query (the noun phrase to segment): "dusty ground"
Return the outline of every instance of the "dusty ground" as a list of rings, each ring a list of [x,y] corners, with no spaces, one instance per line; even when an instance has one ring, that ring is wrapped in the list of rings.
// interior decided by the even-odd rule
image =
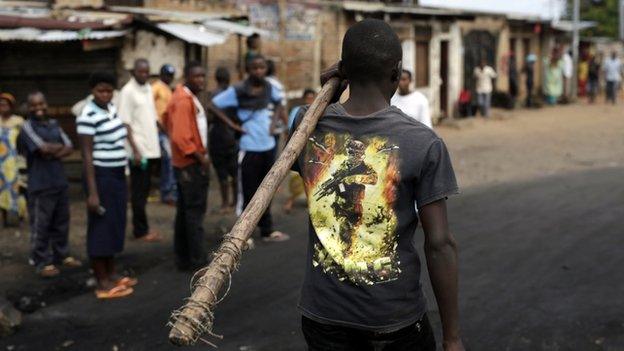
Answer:
[[[461,249],[461,311],[465,340],[471,350],[624,350],[624,307],[620,292],[624,290],[624,262],[621,218],[624,214],[624,115],[621,107],[576,105],[527,111],[497,112],[491,120],[463,120],[450,127],[437,128],[450,150],[463,194],[449,201],[451,225],[459,240]],[[154,350],[169,349],[164,324],[169,313],[188,293],[188,276],[173,269],[170,239],[173,209],[159,204],[150,204],[152,224],[168,237],[164,243],[148,245],[127,240],[127,249],[119,259],[121,266],[139,276],[141,282],[134,297],[104,305],[95,301],[85,283],[89,275],[86,269],[78,269],[50,282],[37,279],[26,264],[28,237],[26,229],[0,231],[0,292],[23,309],[36,312],[27,314],[23,327],[16,335],[0,341],[0,349],[29,350],[56,349],[91,350]],[[306,240],[301,224],[307,220],[302,207],[289,217],[281,213],[276,202],[276,223],[293,235],[293,240],[283,245],[261,246],[246,255],[241,271],[235,276],[233,292],[219,309],[217,331],[227,335],[220,348],[226,350],[303,350],[295,308],[301,279]],[[77,256],[84,257],[84,210],[78,186],[73,191],[71,246]],[[234,218],[208,215],[207,225],[210,245],[230,226]],[[431,315],[435,325],[439,319],[427,283]],[[212,205],[217,206],[216,191],[211,192]]]

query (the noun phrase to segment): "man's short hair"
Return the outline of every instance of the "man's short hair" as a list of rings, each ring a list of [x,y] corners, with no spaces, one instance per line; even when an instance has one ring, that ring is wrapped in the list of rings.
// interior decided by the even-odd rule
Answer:
[[[267,68],[267,76],[274,76],[276,72],[276,67],[275,63],[272,59],[268,59],[266,60]]]
[[[215,78],[217,82],[222,83],[229,83],[230,81],[230,74],[229,70],[225,67],[220,67],[216,68],[215,74]]]
[[[303,91],[302,98],[305,98],[307,95],[312,94],[316,94],[316,91],[313,89],[311,88],[307,88]]]
[[[31,91],[27,96],[27,103],[30,103],[33,98],[37,96],[41,96],[45,102],[47,99],[45,95],[42,91],[38,90],[34,90],[36,91]]]
[[[89,88],[93,89],[96,86],[101,83],[105,83],[111,85],[114,89],[116,86],[116,79],[115,75],[109,72],[105,71],[94,71],[90,76],[88,84],[89,84]]]
[[[397,67],[398,63],[402,60],[402,49],[400,41],[397,35],[387,23],[383,21],[375,19],[366,19],[350,27],[345,35],[342,48],[342,62],[347,78],[352,81],[359,82],[377,82],[388,77],[392,69]]]
[[[412,80],[412,76],[413,78],[411,71],[407,70],[408,69],[403,69],[402,72],[402,74],[407,74],[407,76],[408,76],[410,80]]]
[[[253,33],[253,34],[247,37],[246,39],[246,43],[247,47],[250,47],[255,40],[260,38],[260,35],[257,33]]]
[[[147,59],[143,58],[139,58],[134,61],[134,66],[132,67],[136,68],[140,65],[145,65],[149,66],[149,61]]]
[[[189,77],[192,70],[198,68],[202,68],[203,70],[203,66],[200,62],[196,61],[191,61],[187,63],[184,68],[184,73],[185,77]]]

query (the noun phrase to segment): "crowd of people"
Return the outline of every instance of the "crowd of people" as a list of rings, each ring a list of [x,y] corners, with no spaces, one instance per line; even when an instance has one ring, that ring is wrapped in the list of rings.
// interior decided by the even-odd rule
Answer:
[[[132,234],[138,242],[150,243],[162,241],[162,235],[151,227],[146,208],[154,174],[159,173],[161,202],[176,206],[174,229],[174,250],[178,269],[195,270],[207,264],[203,224],[208,204],[209,168],[213,167],[217,177],[222,201],[218,214],[241,213],[274,163],[282,134],[286,133],[299,109],[294,108],[289,121],[283,87],[274,75],[275,65],[257,52],[259,37],[253,37],[246,63],[246,79],[230,86],[230,72],[222,66],[215,70],[217,89],[209,94],[211,100],[202,104],[199,97],[206,85],[206,69],[197,62],[189,62],[184,69],[182,82],[174,87],[175,68],[168,64],[162,65],[158,78],[151,80],[149,60],[139,59],[134,62],[130,80],[118,91],[116,76],[107,72],[94,72],[88,82],[91,94],[71,108],[76,117],[76,132],[80,145],[83,167],[83,187],[86,195],[87,219],[87,252],[97,285],[96,296],[103,300],[131,295],[137,279],[116,274],[114,257],[124,249],[128,200],[130,205]],[[68,184],[62,160],[72,154],[74,146],[58,122],[49,116],[46,96],[37,90],[27,96],[27,119],[15,115],[17,100],[9,93],[0,94],[1,138],[0,161],[2,162],[0,203],[5,226],[29,215],[32,246],[29,260],[39,275],[46,278],[58,275],[60,266],[79,267],[83,263],[70,255],[68,241],[70,218]],[[259,222],[261,241],[280,242],[290,239],[288,235],[276,229],[269,208]],[[290,187],[292,194],[284,207],[288,212],[303,191],[302,181],[293,175]],[[311,103],[316,95],[314,90],[306,89],[303,98],[305,103]]]

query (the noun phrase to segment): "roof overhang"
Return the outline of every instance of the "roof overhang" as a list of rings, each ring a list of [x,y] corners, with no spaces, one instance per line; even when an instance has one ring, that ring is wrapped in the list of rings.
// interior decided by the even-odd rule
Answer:
[[[82,30],[78,31],[74,30],[43,30],[35,28],[18,28],[16,29],[0,29],[0,42],[15,41],[38,42],[60,42],[86,40],[101,40],[119,38],[124,36],[128,33],[123,30],[94,31],[88,30]]]
[[[208,30],[205,26],[196,24],[176,23],[166,22],[168,23],[160,23],[154,24],[157,28],[179,39],[189,43],[207,47],[222,44],[227,40],[227,35],[226,35]]]

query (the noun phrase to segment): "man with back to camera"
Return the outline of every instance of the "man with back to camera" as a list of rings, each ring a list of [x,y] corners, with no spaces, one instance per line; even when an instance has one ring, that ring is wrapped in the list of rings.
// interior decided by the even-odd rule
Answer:
[[[328,107],[294,166],[303,177],[309,199],[310,230],[306,270],[299,307],[302,314],[302,328],[309,350],[372,350],[434,351],[437,347],[426,313],[426,302],[420,283],[420,262],[413,244],[413,237],[420,217],[424,231],[426,260],[442,322],[444,351],[464,351],[459,332],[457,290],[457,247],[448,227],[446,198],[459,191],[445,143],[430,129],[389,104],[398,86],[402,71],[402,51],[400,41],[389,25],[379,20],[365,20],[356,24],[347,31],[343,43],[341,62],[324,73],[322,80],[338,77],[349,81],[350,97],[344,104],[334,103]],[[295,125],[299,124],[305,112],[305,107],[296,118]],[[414,208],[414,200],[419,204],[419,217]],[[333,100],[337,101],[342,91],[338,91]]]

